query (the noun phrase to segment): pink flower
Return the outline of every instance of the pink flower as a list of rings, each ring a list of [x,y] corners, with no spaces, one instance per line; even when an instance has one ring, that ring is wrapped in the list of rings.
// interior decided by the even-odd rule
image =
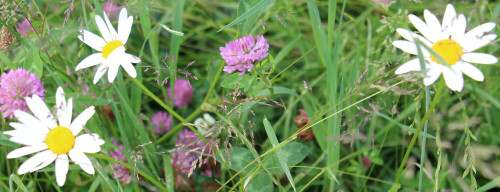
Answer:
[[[112,3],[108,1],[107,1],[103,7],[102,10],[104,12],[109,16],[111,17],[115,16],[118,11],[119,10],[117,5]]]
[[[167,112],[159,112],[155,114],[154,114],[151,119],[151,122],[154,126],[154,133],[159,134],[163,134],[171,130],[171,116],[169,116]]]
[[[29,31],[34,32],[34,30],[30,23],[28,19],[23,19],[18,22],[17,31],[23,36],[27,36],[29,35]]]
[[[129,169],[117,163],[113,163],[113,173],[112,178],[117,178],[121,181],[123,186],[129,184],[132,179],[132,177]],[[110,156],[111,158],[119,160],[123,162],[126,162],[127,160],[123,152],[117,149],[115,149],[110,152]],[[116,143],[118,142],[114,140],[111,142],[116,146],[122,150],[125,150],[124,146],[120,144]]]
[[[11,70],[7,73],[3,73],[0,80],[0,105],[1,103],[0,111],[3,111],[3,117],[8,117],[12,119],[14,116],[14,111],[17,110],[28,112],[25,97],[31,97],[35,94],[39,96],[44,100],[44,95],[46,91],[43,88],[43,83],[39,80],[34,73],[31,73],[26,70],[20,68],[16,70]]]
[[[177,189],[181,184],[188,185],[188,181],[186,179],[189,172],[192,167],[192,163],[199,158],[203,149],[206,145],[204,141],[198,140],[198,135],[191,131],[187,129],[179,133],[179,140],[176,142],[176,146],[180,148],[174,151],[171,158],[171,164],[173,168],[176,175],[176,181],[175,188]]]
[[[258,35],[256,43],[254,39],[250,34],[249,36],[245,36],[228,43],[227,42],[225,47],[220,47],[221,54],[222,58],[226,61],[227,66],[224,67],[223,71],[230,73],[237,71],[241,71],[240,76],[244,74],[246,71],[250,71],[254,68],[254,63],[260,61],[265,58],[268,54],[269,45],[263,35]]]
[[[181,108],[188,105],[192,99],[193,95],[193,88],[190,83],[189,80],[183,79],[177,79],[174,85],[174,98],[173,105],[179,108]],[[170,85],[167,89],[169,101],[171,98],[171,93],[170,95],[171,90]]]

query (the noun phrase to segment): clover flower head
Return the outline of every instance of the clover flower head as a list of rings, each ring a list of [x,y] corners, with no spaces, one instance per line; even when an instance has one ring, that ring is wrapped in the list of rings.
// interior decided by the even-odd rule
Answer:
[[[25,19],[18,21],[17,31],[23,36],[28,36],[30,31],[33,32],[34,30],[30,23],[28,19],[25,18]]]
[[[221,55],[224,60],[225,60],[227,65],[224,67],[223,71],[230,73],[237,71],[241,71],[240,76],[244,74],[247,70],[249,72],[254,68],[254,63],[260,61],[265,58],[268,54],[269,45],[263,35],[258,35],[256,42],[253,36],[249,35],[250,36],[245,36],[225,44],[227,45],[224,47],[220,47]]]
[[[11,70],[2,74],[0,81],[0,105],[2,105],[0,109],[3,113],[3,117],[14,118],[14,111],[18,110],[22,111],[27,112],[27,104],[24,97],[30,97],[34,95],[38,95],[43,101],[46,90],[43,88],[43,84],[37,76],[33,73],[31,73],[24,69],[20,68],[16,70]]]
[[[177,188],[181,185],[187,185],[188,183],[185,178],[190,171],[193,167],[193,162],[197,160],[200,156],[200,151],[207,145],[202,141],[198,141],[199,137],[195,133],[187,129],[179,133],[179,139],[176,143],[176,146],[180,148],[172,152],[171,160],[171,164],[176,174],[176,182],[175,187]]]
[[[121,181],[123,186],[124,186],[130,183],[132,179],[132,176],[129,169],[117,163],[113,163],[113,178],[117,178]],[[118,144],[118,142],[114,140],[111,142],[116,146],[122,150],[115,149],[110,152],[110,157],[121,161],[126,162],[126,158],[122,151],[126,149],[125,148],[122,144]]]
[[[179,108],[180,108],[184,107],[188,105],[192,99],[194,90],[189,81],[190,80],[184,79],[178,79],[175,81],[174,88],[174,98],[173,105]],[[171,89],[170,85],[167,89],[169,101],[171,98]]]
[[[158,112],[151,117],[151,122],[153,126],[154,124],[154,133],[159,134],[163,134],[171,130],[171,123],[172,119],[171,116],[169,116],[167,112]]]
[[[102,11],[104,12],[111,17],[116,14],[118,10],[118,6],[115,4],[109,1],[106,1],[105,5],[103,6]]]

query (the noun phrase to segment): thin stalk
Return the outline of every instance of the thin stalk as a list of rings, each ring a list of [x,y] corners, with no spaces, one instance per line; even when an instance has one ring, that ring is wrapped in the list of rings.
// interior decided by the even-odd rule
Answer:
[[[394,185],[395,186],[399,185],[400,177],[404,168],[404,166],[418,137],[423,128],[425,124],[426,123],[421,123],[418,128],[414,134],[407,150],[398,170],[398,171]],[[432,102],[428,110],[425,114],[422,120],[422,122],[424,122],[428,120],[432,111],[436,106],[443,92],[445,81],[441,78],[439,85],[438,90],[432,101]]]
[[[426,120],[424,124],[424,131],[421,150],[420,167],[419,180],[418,191],[422,191],[423,178],[423,174],[425,166],[426,145],[427,133],[428,124],[428,120]],[[423,55],[422,50],[420,45],[423,44],[417,39],[416,43],[417,47],[417,53],[421,69],[422,72],[424,76],[427,76],[427,72],[426,65]],[[429,86],[425,86],[425,97],[426,101],[425,106],[426,113],[428,112],[430,103],[431,102],[429,90]]]
[[[118,160],[105,155],[89,153],[86,153],[86,155],[100,159],[108,161],[115,163],[117,163],[129,169],[134,171],[145,178],[153,183],[159,190],[164,191],[168,191],[168,189],[160,182],[154,179],[149,175],[140,170],[137,169],[133,166],[124,162]]]

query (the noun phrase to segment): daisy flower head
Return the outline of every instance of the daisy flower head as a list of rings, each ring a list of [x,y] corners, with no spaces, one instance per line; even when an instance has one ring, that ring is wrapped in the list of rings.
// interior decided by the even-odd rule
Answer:
[[[24,98],[32,96],[37,94],[43,101],[46,90],[43,88],[43,84],[37,76],[33,73],[31,73],[25,69],[19,68],[20,69],[10,71],[2,74],[0,80],[0,112],[3,112],[3,117],[14,118],[14,111],[19,110],[27,112],[27,104]]]
[[[90,160],[84,153],[96,153],[102,150],[100,146],[104,144],[104,140],[100,139],[98,134],[84,134],[77,136],[83,127],[95,112],[93,105],[86,109],[72,121],[72,98],[69,98],[66,102],[63,89],[59,87],[56,93],[56,113],[54,116],[42,99],[37,95],[25,98],[27,104],[34,116],[26,112],[19,110],[14,111],[15,116],[20,122],[13,122],[9,124],[16,130],[5,131],[4,134],[12,136],[10,140],[24,146],[12,151],[7,155],[7,159],[18,158],[29,154],[36,153],[35,155],[27,159],[18,169],[18,174],[30,173],[41,169],[55,161],[55,173],[57,184],[62,187],[65,182],[70,160],[81,167],[82,170],[89,174],[94,174],[95,171]]]
[[[256,42],[252,35],[248,35],[250,36],[245,36],[225,44],[227,45],[224,47],[220,47],[221,55],[227,65],[226,67],[225,65],[223,71],[230,73],[236,71],[240,71],[240,76],[244,74],[247,70],[249,72],[254,68],[254,63],[260,61],[265,58],[268,54],[269,45],[263,35],[258,35]]]
[[[120,10],[118,26],[118,31],[116,31],[106,14],[104,14],[104,20],[98,15],[95,16],[97,26],[102,36],[102,38],[86,30],[81,30],[78,38],[84,43],[91,47],[98,52],[88,56],[76,66],[75,71],[100,64],[96,72],[93,82],[95,85],[103,75],[108,71],[108,80],[111,84],[116,77],[120,66],[122,66],[127,73],[133,78],[137,77],[137,73],[132,63],[139,63],[141,60],[136,56],[126,53],[125,45],[130,34],[133,21],[133,17],[127,15],[127,10],[124,8]]]
[[[425,65],[427,73],[423,83],[427,86],[432,84],[443,74],[447,86],[452,90],[460,92],[463,88],[464,83],[463,74],[468,76],[477,81],[484,81],[484,76],[480,70],[470,63],[485,64],[493,64],[498,62],[497,58],[490,54],[474,52],[476,50],[490,43],[496,38],[496,34],[488,33],[495,27],[495,23],[491,22],[481,24],[466,33],[466,18],[464,14],[457,15],[453,5],[448,4],[444,14],[442,23],[439,22],[438,18],[427,9],[424,12],[425,22],[413,14],[409,15],[409,19],[421,35],[415,33],[405,29],[400,28],[396,30],[405,40],[397,40],[393,42],[394,46],[410,54],[417,55],[417,45],[414,41],[417,39],[438,54],[447,64],[442,63],[440,59],[437,58],[424,48],[421,49],[426,63]],[[395,73],[400,74],[412,71],[421,71],[419,59],[415,58],[405,63],[398,68]]]

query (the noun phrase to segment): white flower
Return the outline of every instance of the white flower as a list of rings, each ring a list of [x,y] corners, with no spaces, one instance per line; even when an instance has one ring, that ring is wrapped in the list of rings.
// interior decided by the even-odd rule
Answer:
[[[436,81],[442,73],[448,87],[453,90],[459,92],[463,89],[464,81],[462,73],[478,81],[484,81],[484,76],[480,70],[470,63],[487,64],[493,64],[498,62],[497,58],[491,54],[472,52],[488,44],[496,38],[496,34],[489,34],[488,32],[495,28],[495,23],[490,22],[482,24],[466,33],[466,18],[463,14],[457,15],[453,6],[448,4],[444,13],[442,25],[436,16],[426,9],[424,13],[425,22],[413,14],[408,16],[411,22],[423,36],[417,34],[401,28],[397,29],[397,32],[408,41],[402,40],[397,40],[393,42],[394,46],[413,55],[417,55],[417,46],[413,39],[418,39],[442,57],[450,66],[440,63],[436,57],[432,56],[430,52],[424,48],[421,49],[426,62],[427,75],[424,79],[424,85],[430,85]],[[396,74],[406,73],[412,71],[421,71],[419,60],[420,59],[416,58],[405,63],[396,70]]]
[[[210,128],[209,127],[215,123],[215,119],[207,113],[206,112],[203,116],[203,118],[197,118],[194,123],[199,132],[203,135],[205,135],[206,131]]]
[[[13,122],[9,124],[16,130],[5,131],[4,134],[12,136],[9,140],[24,145],[24,146],[10,152],[7,156],[8,159],[21,157],[29,154],[38,153],[25,161],[18,169],[18,174],[23,174],[40,170],[55,161],[55,173],[57,184],[61,187],[65,182],[70,160],[81,167],[81,169],[89,174],[94,174],[95,171],[91,161],[84,153],[97,153],[102,149],[99,147],[105,143],[97,134],[85,134],[77,136],[87,122],[95,112],[93,105],[86,109],[71,122],[72,116],[72,97],[66,102],[63,90],[60,86],[56,93],[56,118],[51,112],[43,101],[39,96],[35,95],[25,98],[29,108],[35,117],[23,111],[17,110],[14,112],[15,116],[21,123]]]
[[[85,68],[100,64],[94,78],[93,82],[95,85],[108,69],[108,81],[112,83],[117,75],[120,66],[122,66],[129,75],[134,78],[138,75],[132,63],[139,63],[141,60],[137,57],[131,54],[125,53],[125,45],[130,34],[133,21],[133,16],[127,16],[127,11],[124,7],[119,14],[118,33],[114,28],[106,14],[104,14],[104,20],[98,15],[95,16],[96,23],[102,36],[102,38],[86,30],[80,30],[81,33],[78,37],[81,41],[99,52],[88,56],[76,66],[75,71]]]

